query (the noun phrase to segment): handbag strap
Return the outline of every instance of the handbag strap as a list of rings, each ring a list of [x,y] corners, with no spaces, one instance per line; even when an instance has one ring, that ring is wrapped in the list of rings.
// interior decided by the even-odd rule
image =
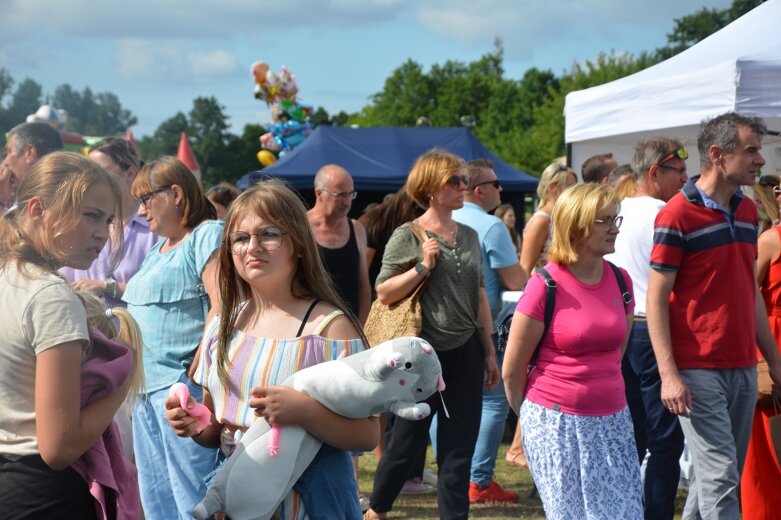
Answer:
[[[410,222],[409,227],[414,236],[416,237],[420,244],[421,248],[423,243],[427,240],[424,230],[420,226],[416,219]],[[430,274],[423,279],[423,280],[414,290],[410,295],[409,298],[414,298],[422,289],[426,284],[430,276]]]
[[[426,237],[424,230],[420,226],[417,219],[410,222],[409,227],[411,231],[421,244],[427,240],[427,235]]]

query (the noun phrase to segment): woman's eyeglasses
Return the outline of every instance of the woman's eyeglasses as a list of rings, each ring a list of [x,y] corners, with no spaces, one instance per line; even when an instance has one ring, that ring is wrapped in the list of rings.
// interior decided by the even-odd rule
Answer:
[[[610,217],[605,217],[601,219],[595,219],[595,223],[604,224],[611,228],[614,224],[618,228],[620,228],[623,221],[623,216],[608,216]]]
[[[165,191],[169,190],[172,186],[168,185],[150,191],[139,196],[138,199],[141,205],[146,209],[149,202],[154,196]]]
[[[468,175],[454,175],[447,179],[446,184],[457,188],[459,185],[461,183],[468,187],[469,185],[469,180],[470,180]]]
[[[252,237],[256,238],[257,244],[261,246],[265,251],[271,252],[275,251],[281,247],[284,237],[287,233],[273,226],[269,226],[258,230],[256,233],[249,233],[242,231],[236,231],[228,234],[228,245],[232,253],[240,256],[246,254],[249,248]]]

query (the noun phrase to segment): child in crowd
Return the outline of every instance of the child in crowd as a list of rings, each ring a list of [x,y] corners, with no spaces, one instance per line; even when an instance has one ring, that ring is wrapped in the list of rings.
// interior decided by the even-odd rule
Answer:
[[[226,215],[224,238],[219,250],[220,315],[211,321],[201,345],[197,382],[203,385],[203,403],[213,411],[212,423],[200,432],[196,431],[195,419],[182,410],[176,397],[166,401],[168,421],[179,436],[190,437],[201,446],[219,448],[223,459],[232,453],[239,432],[246,430],[255,420],[268,420],[270,424],[299,425],[324,442],[318,455],[281,505],[278,514],[281,519],[296,519],[309,517],[359,519],[361,515],[349,451],[372,450],[377,442],[379,434],[377,418],[349,419],[334,413],[304,394],[287,387],[276,386],[296,371],[321,362],[351,354],[364,349],[360,325],[336,294],[320,260],[303,203],[288,187],[277,181],[265,181],[240,195],[231,205]]]
[[[96,518],[95,504],[87,482],[71,466],[99,441],[128,393],[132,381],[128,376],[112,391],[82,406],[81,370],[90,342],[90,334],[83,305],[67,282],[55,272],[63,266],[88,269],[114,234],[111,227],[123,228],[120,192],[116,181],[95,163],[80,155],[68,152],[53,152],[38,160],[19,186],[17,207],[0,220],[0,314],[4,317],[0,331],[0,446],[0,518]],[[112,258],[121,259],[122,244],[112,242]]]

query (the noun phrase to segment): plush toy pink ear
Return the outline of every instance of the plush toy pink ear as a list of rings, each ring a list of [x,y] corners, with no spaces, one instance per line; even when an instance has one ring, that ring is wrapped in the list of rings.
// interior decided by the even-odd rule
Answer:
[[[190,396],[189,388],[183,383],[177,382],[172,385],[169,392],[169,395],[174,396],[178,399],[182,409],[191,416],[198,417],[197,429],[200,433],[210,423],[211,417],[211,411],[205,405],[198,403],[195,404],[192,409],[187,409],[188,400]]]
[[[438,385],[438,390],[441,391],[445,390],[445,386],[446,386],[443,378],[441,374],[438,376],[438,380],[437,387]]]

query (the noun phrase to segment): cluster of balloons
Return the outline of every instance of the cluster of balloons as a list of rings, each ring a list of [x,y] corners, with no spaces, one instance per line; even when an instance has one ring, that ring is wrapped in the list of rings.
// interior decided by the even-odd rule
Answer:
[[[311,133],[312,129],[309,120],[312,114],[312,107],[298,103],[297,99],[298,87],[294,76],[285,66],[281,67],[279,74],[274,73],[265,62],[260,61],[253,64],[251,70],[255,83],[255,98],[265,102],[271,109],[273,123],[268,128],[268,132],[260,137],[260,142],[262,150],[257,153],[257,159],[264,167],[273,164],[277,159],[300,144]]]
[[[59,130],[63,130],[67,119],[67,112],[62,109],[54,109],[51,105],[45,104],[40,106],[34,114],[31,114],[26,117],[26,122],[42,122],[47,123]]]

